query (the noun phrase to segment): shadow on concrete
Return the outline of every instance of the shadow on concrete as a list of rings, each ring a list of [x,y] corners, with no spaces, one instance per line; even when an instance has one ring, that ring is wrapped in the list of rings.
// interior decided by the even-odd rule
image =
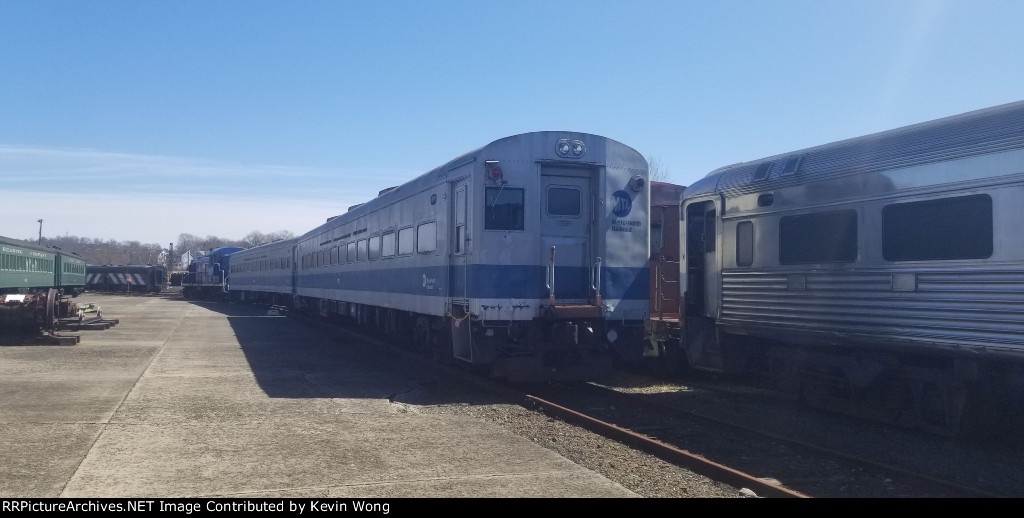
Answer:
[[[274,398],[386,398],[390,401],[416,405],[481,404],[510,403],[499,396],[474,386],[459,386],[459,378],[408,351],[331,326],[309,325],[288,316],[286,311],[270,315],[270,306],[220,302],[188,301],[194,305],[225,315],[258,383],[268,396]]]

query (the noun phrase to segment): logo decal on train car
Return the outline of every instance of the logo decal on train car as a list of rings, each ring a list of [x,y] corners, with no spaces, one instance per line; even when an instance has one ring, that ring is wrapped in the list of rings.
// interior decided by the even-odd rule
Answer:
[[[613,231],[620,232],[632,232],[636,229],[638,229],[643,225],[639,219],[630,219],[632,220],[622,219],[630,214],[632,207],[632,198],[625,190],[620,190],[613,193],[614,201],[612,211],[617,218],[612,220],[610,229]]]
[[[614,203],[612,211],[615,216],[622,218],[628,216],[631,211],[632,205],[632,198],[625,190],[620,190],[613,193]]]
[[[422,287],[428,290],[434,290],[436,285],[436,278],[429,277],[425,274],[422,275],[423,281]]]

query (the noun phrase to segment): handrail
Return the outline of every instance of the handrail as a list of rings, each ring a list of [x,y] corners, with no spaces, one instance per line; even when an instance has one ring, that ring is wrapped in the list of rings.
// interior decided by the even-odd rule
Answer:
[[[602,258],[597,256],[596,262],[591,271],[591,282],[592,288],[595,292],[595,305],[600,306],[601,304],[601,274]]]
[[[554,244],[551,248],[551,258],[550,262],[547,288],[549,289],[549,305],[554,308],[555,304],[555,294],[554,290],[555,280],[555,247]]]

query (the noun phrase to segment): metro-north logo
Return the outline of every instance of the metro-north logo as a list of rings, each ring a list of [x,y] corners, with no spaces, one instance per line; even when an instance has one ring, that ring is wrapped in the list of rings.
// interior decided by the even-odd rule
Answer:
[[[632,204],[632,199],[626,191],[620,190],[613,193],[613,206],[612,211],[615,216],[620,218],[625,217],[631,212]]]

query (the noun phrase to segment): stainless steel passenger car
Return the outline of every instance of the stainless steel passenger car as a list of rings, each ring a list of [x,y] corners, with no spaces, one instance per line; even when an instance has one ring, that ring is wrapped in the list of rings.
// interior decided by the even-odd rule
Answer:
[[[611,139],[583,133],[535,132],[500,139],[459,157],[340,215],[300,237],[297,242],[295,291],[297,306],[326,315],[345,315],[394,337],[404,337],[465,362],[488,367],[494,376],[515,379],[580,379],[599,375],[609,368],[612,352],[627,360],[643,354],[644,322],[648,315],[649,193],[647,161],[637,151]]]
[[[762,370],[813,404],[952,435],[984,413],[968,402],[1020,401],[1024,388],[1024,243],[1020,230],[1024,217],[1024,101],[721,168],[687,187],[682,199],[684,330],[681,343],[692,367],[718,371]]]

